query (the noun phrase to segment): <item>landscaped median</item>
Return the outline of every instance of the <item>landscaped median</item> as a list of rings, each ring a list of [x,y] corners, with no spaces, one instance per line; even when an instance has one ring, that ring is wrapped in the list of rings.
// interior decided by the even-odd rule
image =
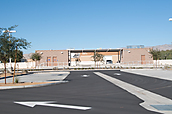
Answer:
[[[22,88],[37,87],[45,86],[50,85],[56,85],[54,84],[65,83],[69,81],[51,81],[49,82],[35,82],[29,83],[31,82],[21,83],[13,83],[15,84],[10,83],[4,84],[5,83],[0,83],[0,90],[5,89],[9,89]]]
[[[36,73],[32,74],[16,73],[15,79],[15,83],[12,82],[12,77],[14,76],[10,73],[7,73],[6,78],[7,76],[7,82],[5,85],[4,74],[1,74],[0,77],[1,81],[0,79],[0,90],[7,89],[21,88],[38,87],[50,85],[60,84],[61,83],[65,83],[69,81],[64,81],[64,80],[67,76],[70,73],[62,72],[51,72],[47,73]],[[16,80],[17,78],[17,82]]]

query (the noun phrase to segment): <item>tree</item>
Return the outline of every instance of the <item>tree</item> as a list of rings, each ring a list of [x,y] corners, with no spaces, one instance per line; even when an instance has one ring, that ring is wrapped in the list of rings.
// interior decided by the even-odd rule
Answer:
[[[157,60],[159,60],[161,56],[161,51],[157,49],[152,49],[154,48],[148,50],[151,50],[149,52],[152,56],[155,61],[156,59],[156,68],[157,66]]]
[[[78,62],[80,62],[82,61],[78,58],[75,59],[76,65],[77,67]]]
[[[95,67],[96,65],[96,63],[99,62],[103,62],[104,60],[103,59],[104,55],[97,53],[99,52],[94,51],[94,55],[92,56],[90,57],[92,57],[94,62],[95,62]],[[98,64],[97,65],[98,67]]]
[[[23,57],[23,52],[19,50],[17,50],[17,55],[16,62],[21,62],[21,60]],[[11,61],[14,62],[15,60],[15,52],[13,50],[12,54],[11,59],[12,57]]]
[[[151,50],[149,52],[152,56],[154,60],[156,60],[160,59],[161,55],[161,51],[157,49],[152,49],[154,48],[148,50]]]
[[[0,60],[4,63],[5,73],[5,85],[6,83],[6,62],[8,61],[9,57],[13,56],[11,55],[15,53],[15,60],[16,61],[17,56],[17,48],[20,49],[25,49],[29,48],[31,43],[29,42],[27,42],[27,40],[23,38],[17,38],[12,36],[11,34],[11,36],[7,33],[11,30],[12,30],[18,26],[19,25],[14,25],[16,26],[12,26],[8,28],[0,28]],[[13,84],[14,82],[15,69],[14,67]],[[20,52],[19,50],[18,52]],[[17,63],[15,62],[15,64]]]
[[[41,54],[40,54],[36,52],[37,53],[34,53],[32,54],[30,59],[34,60],[36,64],[37,67],[37,61],[40,61],[41,57],[42,58]]]

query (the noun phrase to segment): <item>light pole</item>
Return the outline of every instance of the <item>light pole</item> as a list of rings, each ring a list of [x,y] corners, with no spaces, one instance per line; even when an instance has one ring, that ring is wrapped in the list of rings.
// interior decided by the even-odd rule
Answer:
[[[10,33],[15,33],[17,31],[13,30],[6,30],[2,32],[9,33],[9,42],[10,40]],[[9,58],[10,66],[11,71],[12,71],[11,66],[11,58]]]
[[[169,18],[169,21],[172,21],[172,18]]]

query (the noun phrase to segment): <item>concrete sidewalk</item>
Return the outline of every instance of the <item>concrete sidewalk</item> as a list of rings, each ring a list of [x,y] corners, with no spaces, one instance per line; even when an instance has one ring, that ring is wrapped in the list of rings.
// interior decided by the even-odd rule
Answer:
[[[16,77],[18,78],[20,83],[32,83],[34,84],[28,84],[30,85],[26,84],[25,86],[25,84],[17,86],[16,85],[12,86],[5,86],[7,85],[0,86],[0,90],[2,89],[6,89],[21,88],[34,87],[38,87],[43,86],[56,84],[63,83],[65,83],[69,81],[64,81],[64,79],[71,73],[69,72],[36,72],[38,73],[24,75],[18,76]],[[11,77],[10,77],[6,79],[7,84],[8,83],[12,83],[13,78]],[[4,83],[5,81],[6,80],[2,79],[1,78],[0,83]],[[39,84],[35,84],[33,83],[35,82],[43,82]]]
[[[137,74],[150,77],[157,78],[161,79],[168,80],[172,81],[172,71],[171,70],[167,70],[155,69],[125,69],[120,71],[131,73]]]

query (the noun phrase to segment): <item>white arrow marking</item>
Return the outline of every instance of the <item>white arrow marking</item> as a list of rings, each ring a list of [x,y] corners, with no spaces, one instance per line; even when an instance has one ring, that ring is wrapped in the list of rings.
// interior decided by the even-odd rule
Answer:
[[[64,108],[74,109],[83,110],[87,110],[92,108],[90,107],[77,106],[67,105],[55,104],[51,104],[49,103],[54,103],[54,101],[48,101],[44,102],[14,102],[14,103],[27,106],[29,107],[33,107],[32,108],[36,106],[36,105],[45,106],[55,107]]]

